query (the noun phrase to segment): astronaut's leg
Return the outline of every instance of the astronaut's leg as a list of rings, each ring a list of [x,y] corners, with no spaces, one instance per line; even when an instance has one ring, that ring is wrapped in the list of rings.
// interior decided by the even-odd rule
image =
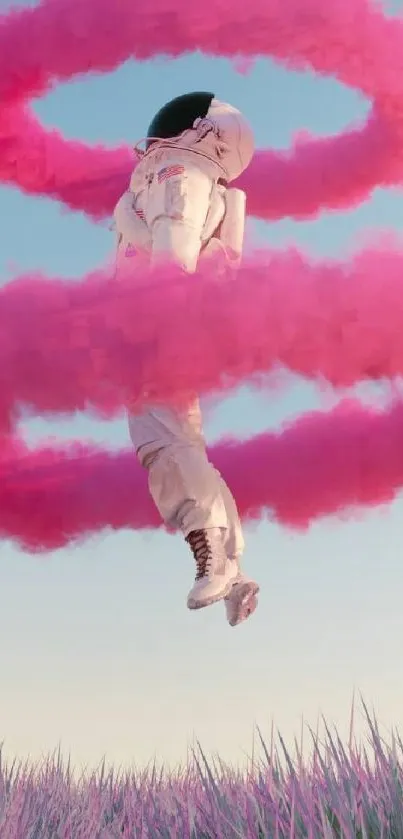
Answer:
[[[231,626],[236,626],[248,618],[256,609],[258,604],[257,595],[260,589],[258,584],[243,573],[241,567],[241,560],[244,549],[244,539],[236,503],[230,490],[217,470],[221,488],[221,494],[226,508],[228,527],[226,532],[225,545],[227,556],[237,567],[237,575],[231,590],[224,600],[227,620]]]
[[[144,432],[144,423],[156,421],[153,412],[137,417],[130,417],[130,431],[140,461],[147,470],[150,493],[163,520],[168,525],[181,530],[193,554],[196,564],[196,577],[194,585],[189,593],[187,604],[189,609],[200,609],[222,599],[229,593],[238,574],[238,566],[227,557],[225,546],[228,529],[227,509],[222,496],[222,488],[218,474],[208,459],[203,439],[192,439],[185,425],[183,414],[165,408],[158,416],[158,425],[165,420],[167,425],[165,439],[157,440],[157,427],[155,443],[138,447],[138,433],[139,423]],[[179,433],[180,423],[188,435]],[[175,435],[175,425],[179,427]]]

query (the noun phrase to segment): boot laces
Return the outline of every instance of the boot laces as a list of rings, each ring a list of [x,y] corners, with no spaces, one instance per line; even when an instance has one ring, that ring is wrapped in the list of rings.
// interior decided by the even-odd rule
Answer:
[[[210,569],[213,556],[213,548],[205,530],[197,530],[191,532],[186,538],[194,556],[196,563],[197,570],[196,579],[196,583],[204,577],[205,577]]]

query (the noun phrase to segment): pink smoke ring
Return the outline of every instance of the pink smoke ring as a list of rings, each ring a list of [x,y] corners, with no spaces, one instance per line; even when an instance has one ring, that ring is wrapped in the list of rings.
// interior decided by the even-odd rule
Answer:
[[[108,215],[127,183],[134,164],[132,152],[126,147],[110,150],[64,139],[56,131],[46,131],[30,112],[20,106],[31,97],[41,95],[54,85],[88,71],[109,72],[128,59],[146,60],[157,54],[176,56],[194,50],[235,59],[269,55],[293,69],[307,69],[337,77],[341,82],[360,90],[377,104],[363,128],[354,127],[339,136],[315,140],[299,137],[290,152],[259,151],[239,183],[248,193],[248,211],[259,218],[272,219],[288,216],[305,217],[327,208],[341,209],[362,201],[377,184],[390,185],[403,181],[403,155],[400,130],[403,77],[403,21],[388,19],[379,9],[362,0],[305,1],[254,0],[247,6],[240,0],[227,7],[215,0],[200,8],[179,0],[155,0],[154,8],[147,0],[140,0],[135,6],[128,0],[116,4],[111,0],[44,0],[35,7],[12,10],[0,18],[0,98],[4,106],[0,119],[0,179],[33,194],[44,194],[64,202],[70,209],[84,211],[96,220]],[[240,48],[238,32],[244,33]]]

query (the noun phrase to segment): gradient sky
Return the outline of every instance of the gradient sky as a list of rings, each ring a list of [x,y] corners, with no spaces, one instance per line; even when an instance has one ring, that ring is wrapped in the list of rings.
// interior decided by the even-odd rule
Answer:
[[[314,727],[320,713],[347,734],[353,690],[361,691],[369,705],[376,709],[383,732],[403,724],[403,674],[401,665],[403,561],[402,501],[388,508],[358,514],[346,521],[323,520],[301,536],[265,522],[247,531],[246,570],[261,582],[260,609],[246,625],[231,630],[225,622],[223,604],[192,614],[185,605],[195,570],[182,539],[159,533],[100,534],[78,547],[37,558],[22,553],[11,544],[3,543],[0,558],[0,736],[7,756],[36,760],[60,745],[76,766],[95,766],[103,755],[114,765],[144,764],[155,756],[171,766],[185,759],[188,746],[198,737],[207,752],[218,751],[225,761],[242,763],[251,750],[254,722],[269,736],[272,720],[288,741],[300,733],[302,717]],[[258,61],[247,76],[239,75],[229,61],[205,59],[198,55],[171,62],[128,63],[110,76],[88,78],[60,88],[34,106],[47,125],[59,127],[67,136],[108,143],[132,142],[144,135],[153,112],[171,97],[187,90],[206,88],[241,108],[254,126],[258,146],[288,147],[296,130],[307,129],[319,135],[337,132],[367,114],[368,102],[333,81],[286,72],[269,61]],[[0,270],[3,283],[27,267],[54,275],[78,278],[109,256],[115,243],[107,223],[97,226],[49,201],[28,197],[3,186],[0,190],[1,243]],[[315,255],[345,255],[371,231],[402,227],[403,201],[399,191],[376,190],[370,201],[352,212],[327,214],[306,223],[249,224],[249,235],[278,248],[294,241]],[[220,404],[208,420],[206,430],[209,442],[228,432],[246,436],[331,401],[333,395],[320,393],[310,384],[291,379],[284,390],[257,395],[246,388]],[[125,420],[105,425],[80,416],[64,422],[27,422],[23,431],[33,440],[49,435],[95,439],[114,446],[129,445]],[[402,0],[387,5],[390,12],[402,9]],[[383,396],[380,388],[374,388],[372,398]]]

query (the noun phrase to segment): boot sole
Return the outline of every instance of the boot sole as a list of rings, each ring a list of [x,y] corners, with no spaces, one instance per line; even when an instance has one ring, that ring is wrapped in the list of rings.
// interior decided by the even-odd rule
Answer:
[[[232,587],[231,591],[227,594],[225,598],[226,600],[233,599],[241,606],[250,596],[256,596],[260,591],[260,586],[256,583],[252,582],[248,582],[240,583],[235,582]]]
[[[246,582],[245,583],[235,584],[231,593],[232,597],[231,598],[227,596],[225,599],[235,601],[236,607],[236,617],[232,620],[228,621],[230,626],[233,627],[245,622],[255,611],[257,607],[257,602],[256,597],[260,590],[259,584]],[[248,602],[255,600],[254,606],[247,612]],[[234,592],[235,588],[240,590]]]
[[[233,588],[234,584],[234,580],[231,580],[223,591],[216,595],[206,599],[202,601],[194,599],[195,598],[188,599],[187,604],[188,609],[193,610],[199,610],[203,608],[207,607],[226,598]]]

